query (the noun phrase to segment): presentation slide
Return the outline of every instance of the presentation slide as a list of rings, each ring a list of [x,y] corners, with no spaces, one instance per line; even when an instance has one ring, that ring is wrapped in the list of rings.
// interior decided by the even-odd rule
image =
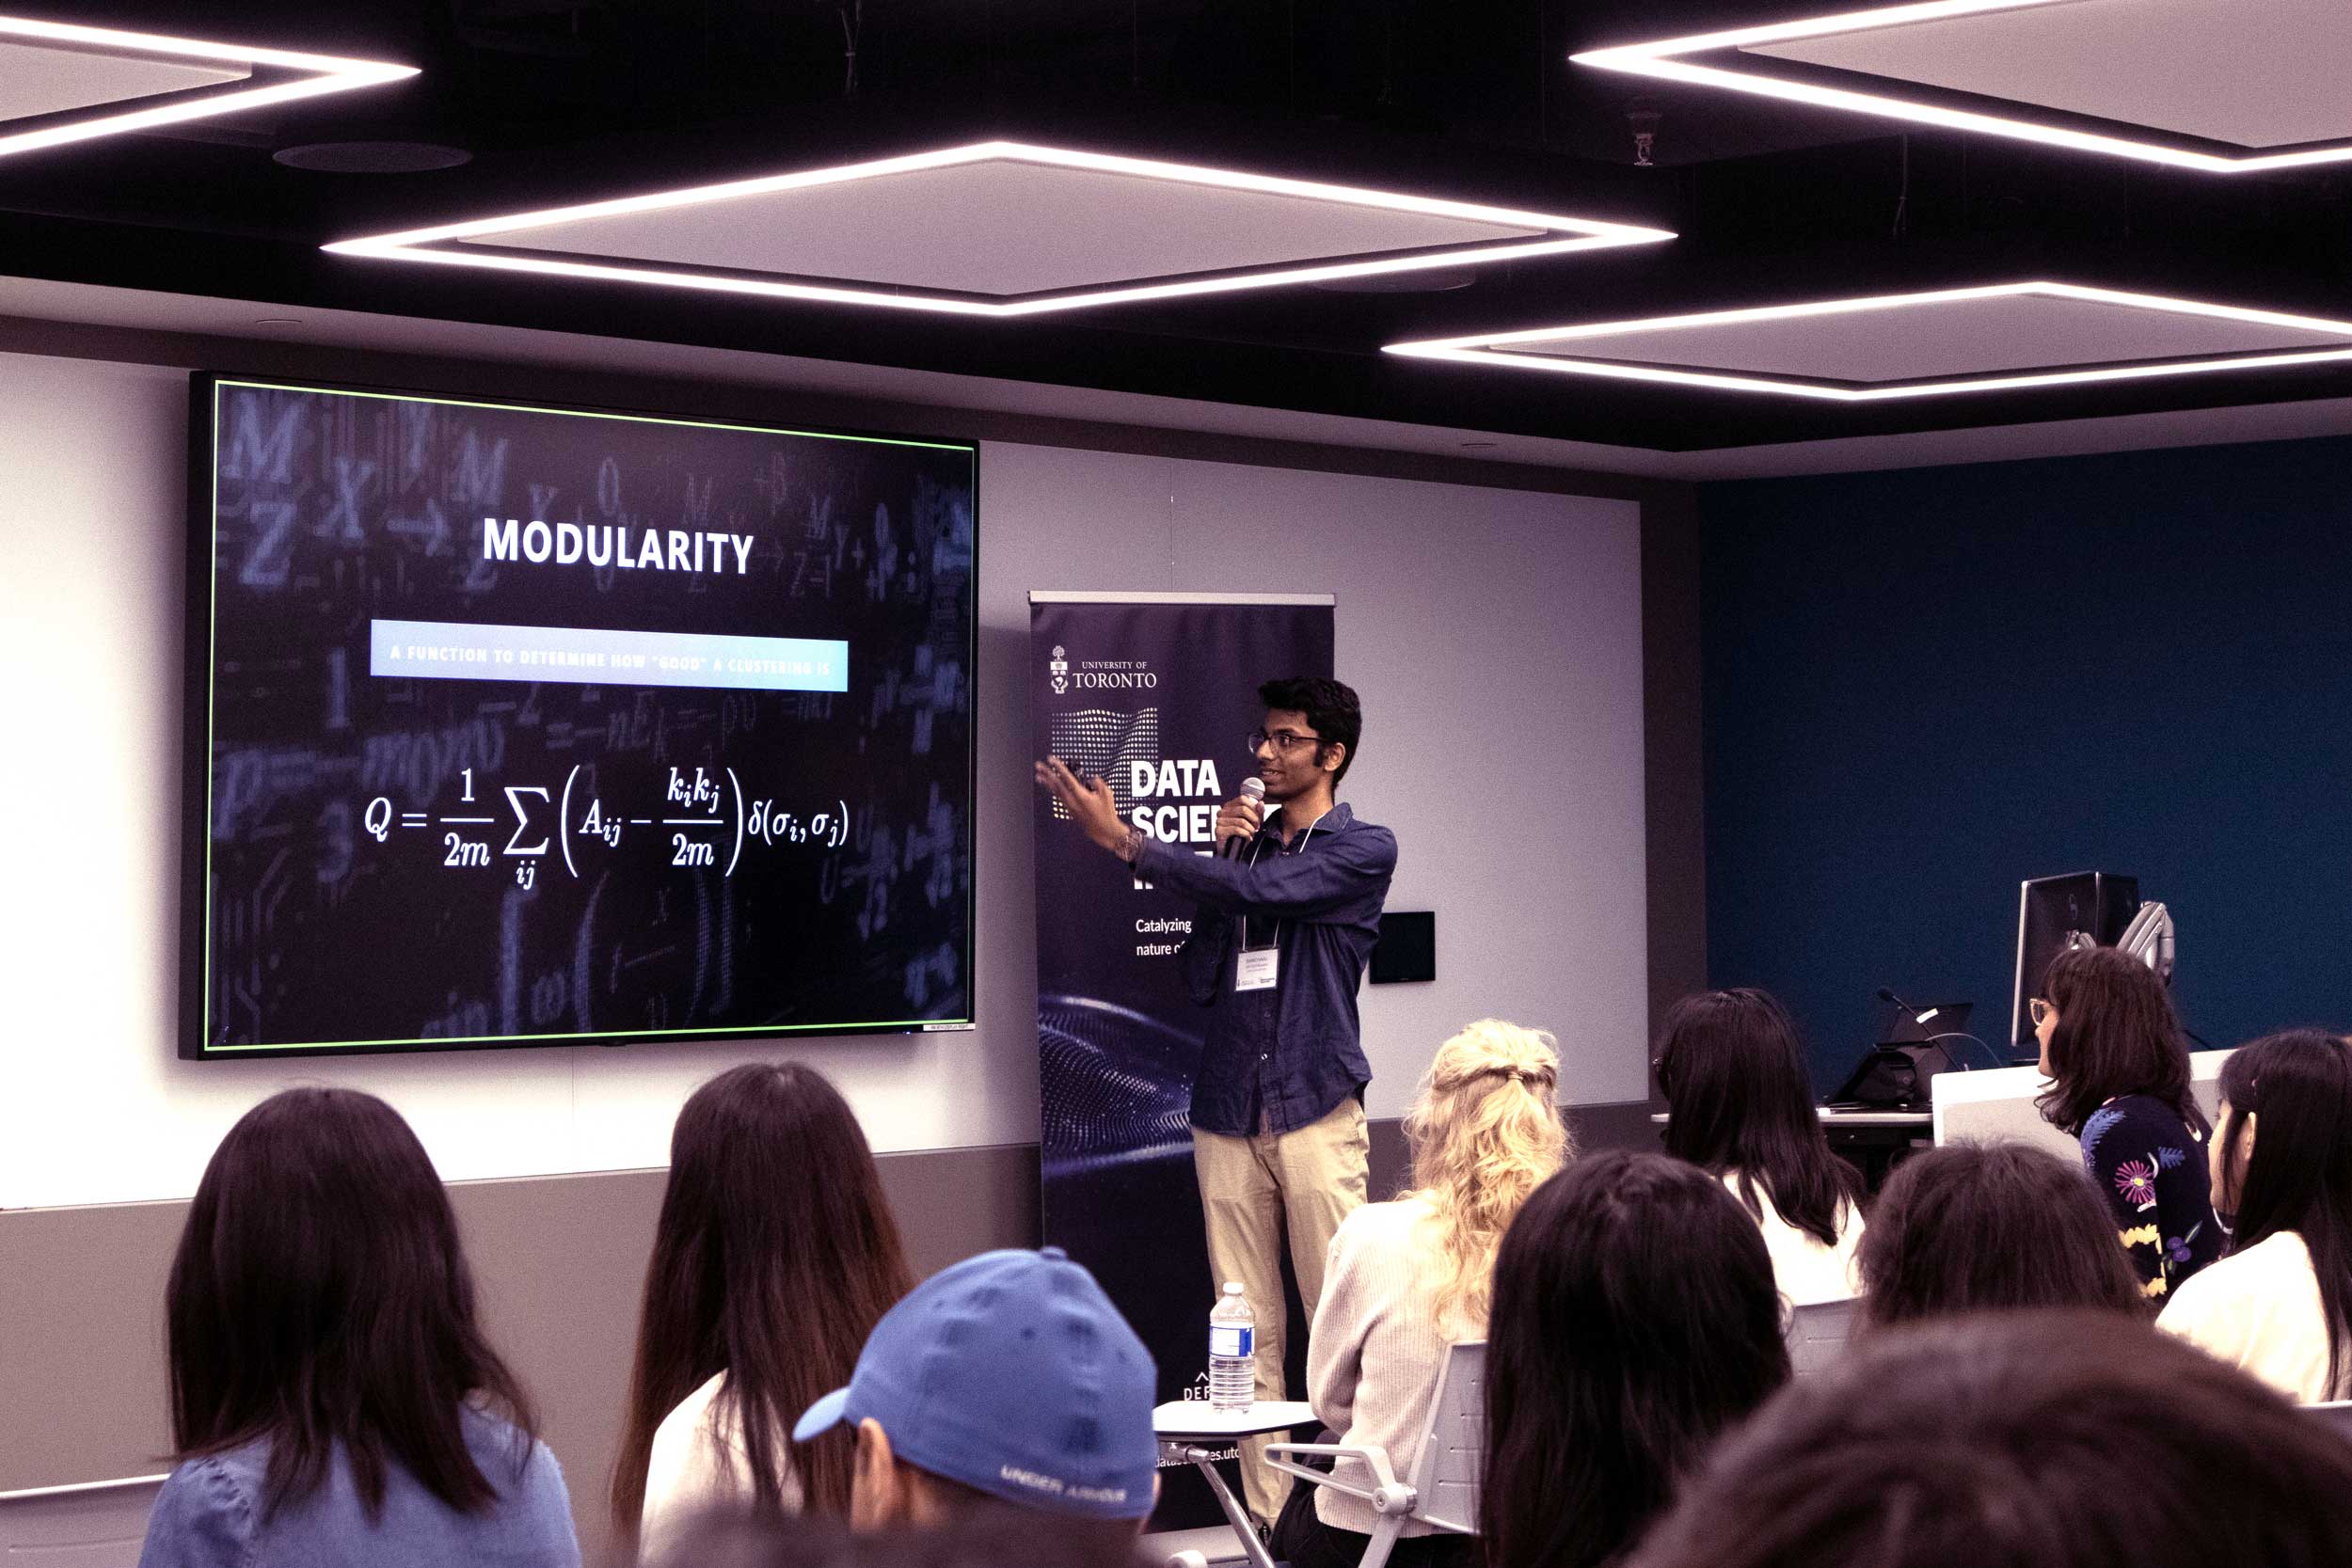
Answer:
[[[976,447],[966,442],[845,435],[198,376],[194,386],[182,1054],[196,1058],[969,1026],[973,1014],[972,830]]]

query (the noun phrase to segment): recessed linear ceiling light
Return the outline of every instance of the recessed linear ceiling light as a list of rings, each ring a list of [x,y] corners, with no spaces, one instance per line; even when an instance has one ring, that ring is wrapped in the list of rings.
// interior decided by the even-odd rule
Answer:
[[[10,133],[0,117],[0,157],[394,82],[419,73],[411,67],[0,15],[0,65],[16,66],[18,76],[40,77],[37,59],[5,60],[8,54],[29,56],[44,51],[98,68],[91,80],[101,80],[110,63],[138,82],[123,92],[62,106],[49,94],[35,94],[40,108],[19,116],[41,121],[30,129]],[[134,109],[118,105],[149,96],[166,100]]]
[[[1106,305],[1447,268],[1671,240],[1669,230],[1152,160],[994,140],[897,157],[510,214],[328,244],[326,251],[347,255],[787,299],[992,317],[1021,317]],[[1175,233],[1103,203],[1121,199],[1107,177],[1134,182],[1162,216],[1180,211],[1200,219],[1202,200],[1218,203],[1217,232]],[[1303,255],[1297,227],[1318,223],[1344,241]],[[918,231],[965,219],[995,226],[993,244],[964,230]],[[1182,244],[1196,253],[1184,266],[1168,266],[1167,247]],[[738,203],[722,223],[691,210]],[[632,220],[655,213],[674,215],[653,226]]]
[[[1896,94],[1883,88],[1913,85],[1857,73],[1855,80],[1881,83],[1882,90],[1849,88],[1772,72],[1777,62],[1754,53],[1776,45],[1995,13],[2082,5],[2085,0],[1925,0],[1907,4],[1582,52],[1570,55],[1571,63],[1649,77],[1719,87],[1788,101],[2212,173],[2254,172],[2352,160],[2352,143],[2335,142],[2274,151],[2224,152],[2169,144],[2152,128],[2145,139],[2023,118],[2033,105],[2017,104],[2018,115],[1987,113]],[[2263,18],[2249,11],[2243,25],[2259,28]],[[2118,29],[2135,26],[2134,17],[2118,15]]]
[[[2048,281],[2029,281],[1899,295],[1870,296],[1393,343],[1383,352],[1402,356],[1550,372],[1565,374],[1762,393],[1839,403],[1873,403],[1984,391],[2014,390],[2352,360],[2352,323]],[[1804,350],[1787,341],[1759,356],[1755,340],[1720,331],[1795,319],[1931,309],[2018,299],[2067,302],[2165,316],[2180,345],[2197,341],[2196,322],[2235,324],[2269,330],[2250,336],[2272,346],[2047,368],[2019,368],[1873,382],[1779,374],[1751,364],[1739,369],[1707,366],[1706,329],[1719,329],[1715,346],[1729,358],[1802,357]],[[1608,358],[1576,358],[1559,351],[1557,344],[1613,339]],[[1891,361],[1899,361],[1912,334],[1872,341],[1870,348]],[[1639,343],[1644,336],[1695,333],[1683,343]],[[2316,339],[2338,339],[2334,344],[2289,346]],[[1835,356],[1851,354],[1849,342],[1831,351]]]

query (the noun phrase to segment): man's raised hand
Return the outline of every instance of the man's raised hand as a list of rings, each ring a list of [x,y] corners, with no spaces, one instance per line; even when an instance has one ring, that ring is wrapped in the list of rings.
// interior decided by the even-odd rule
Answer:
[[[1057,757],[1049,757],[1035,767],[1037,783],[1048,788],[1087,835],[1103,848],[1116,850],[1124,842],[1127,829],[1120,819],[1110,785],[1099,777],[1081,778]]]

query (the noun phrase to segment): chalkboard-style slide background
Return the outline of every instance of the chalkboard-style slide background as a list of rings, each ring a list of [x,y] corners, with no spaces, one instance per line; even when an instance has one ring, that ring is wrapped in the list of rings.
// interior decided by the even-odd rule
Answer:
[[[182,1055],[204,1057],[967,1026],[973,1016],[972,820],[976,449],[972,444],[794,431],[199,377],[193,388]]]

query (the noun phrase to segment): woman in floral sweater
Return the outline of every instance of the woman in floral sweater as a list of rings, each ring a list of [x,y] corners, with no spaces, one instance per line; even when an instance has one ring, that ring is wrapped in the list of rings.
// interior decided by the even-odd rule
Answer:
[[[2039,1102],[2044,1117],[2080,1141],[2086,1169],[2116,1216],[2118,1232],[2152,1306],[2161,1306],[2171,1291],[2218,1256],[2223,1239],[2212,1212],[2207,1146],[2210,1125],[2191,1096],[2188,1054],[2164,984],[2144,963],[2114,948],[2084,947],[2064,952],[2053,962],[2032,1008],[2042,1050],[2041,1069],[2053,1082]]]

